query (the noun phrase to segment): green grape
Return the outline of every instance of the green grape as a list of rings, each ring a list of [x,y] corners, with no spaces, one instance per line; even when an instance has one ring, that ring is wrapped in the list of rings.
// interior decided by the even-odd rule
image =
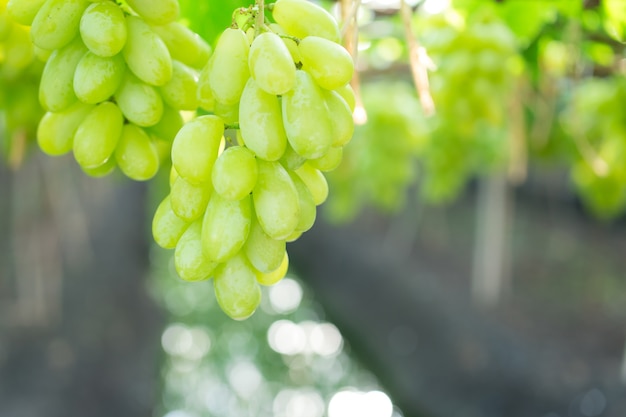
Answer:
[[[163,199],[157,208],[152,221],[152,236],[154,237],[154,241],[161,247],[165,249],[174,249],[179,240],[189,225],[189,224],[175,214],[170,203],[170,197],[169,195]]]
[[[307,160],[304,157],[300,155],[293,149],[288,142],[284,153],[281,157],[279,161],[284,167],[290,170],[295,170],[302,166]]]
[[[348,106],[351,114],[354,112],[356,104],[356,100],[354,91],[349,83],[345,85],[340,87],[333,91],[338,94],[344,101]]]
[[[250,74],[260,88],[266,92],[273,95],[280,95],[284,94],[293,88],[295,84],[295,77],[296,69],[290,53],[286,46],[279,36],[271,32],[264,32],[257,36],[252,43],[250,47],[248,59]]]
[[[161,96],[156,88],[143,82],[134,75],[127,71],[119,87],[114,96],[119,107],[126,118],[131,122],[144,127],[156,125],[162,117],[164,106]]]
[[[197,34],[177,21],[161,26],[153,26],[152,28],[161,38],[167,47],[173,60],[177,60],[194,69],[201,69],[206,65],[211,54],[211,49],[208,43]]]
[[[213,54],[208,63],[208,73],[210,88],[216,101],[228,105],[233,105],[238,102],[249,76],[248,61],[248,55],[250,47],[246,36],[244,32],[238,29],[228,28],[220,35]]]
[[[354,122],[351,110],[348,105],[339,94],[334,91],[324,91],[324,96],[328,111],[332,131],[334,135],[334,139],[332,145],[334,147],[341,147],[346,145],[352,138],[354,131]]]
[[[236,320],[242,320],[251,316],[254,312],[260,303],[261,297],[261,293],[260,288],[256,280],[256,275],[254,269],[242,254],[238,254],[223,264],[218,266],[215,271],[214,280],[214,288],[217,301],[221,308],[227,315]]]
[[[212,183],[215,190],[218,193],[224,198],[230,200],[240,200],[252,192],[257,180],[257,163],[254,155],[249,149],[239,146],[233,146],[226,149],[217,159],[213,167],[212,174]]]
[[[301,59],[297,44],[295,40],[288,37],[281,37],[281,39],[287,48],[291,56],[293,63],[301,62]],[[269,27],[271,31],[279,35],[288,35],[286,31],[279,25],[275,23],[271,23]]]
[[[30,36],[27,28],[16,25],[13,25],[12,29],[4,45],[4,62],[1,63],[5,72],[8,67],[17,74],[25,70],[33,63],[34,57],[34,51],[30,40]],[[9,79],[13,76],[9,75]]]
[[[99,166],[95,167],[87,167],[81,166],[82,171],[88,175],[92,177],[97,177],[97,178],[106,176],[110,174],[115,170],[116,166],[116,162],[115,158],[109,158],[105,163]]]
[[[207,64],[201,71],[198,78],[196,95],[198,106],[208,112],[213,112],[215,108],[215,99],[211,90],[209,79],[210,72],[209,71],[209,67]]]
[[[204,213],[213,191],[210,183],[195,185],[188,182],[183,178],[179,176],[172,182],[170,196],[170,201],[172,209],[177,216],[186,221],[192,221],[201,217]]]
[[[73,147],[73,142],[74,136],[80,124],[95,106],[76,101],[76,103],[67,108],[56,113],[51,112],[47,112],[41,120],[38,126],[37,133],[37,141],[42,151],[49,155],[58,156],[71,151]]]
[[[41,48],[51,50],[58,49],[68,44],[77,34],[82,14],[89,4],[88,0],[47,0],[38,11],[31,25],[31,37],[34,44]]]
[[[15,25],[14,24],[9,17],[4,13],[0,13],[0,42],[5,42],[11,33]]]
[[[300,211],[298,193],[294,184],[286,170],[277,162],[269,162],[257,159],[258,169],[257,183],[252,194],[258,221],[267,235],[276,240],[283,240],[294,231],[299,223]]]
[[[302,69],[310,73],[315,82],[322,87],[329,90],[337,89],[345,85],[351,80],[354,69],[353,59],[348,52],[343,46],[318,36],[308,36],[301,40],[298,47],[302,61]]]
[[[322,172],[314,168],[306,162],[299,168],[295,172],[306,185],[312,195],[315,205],[319,205],[323,203],[328,196],[328,184]]]
[[[178,0],[126,0],[129,5],[143,18],[153,24],[158,25],[162,25],[170,23],[178,19],[180,13]]]
[[[127,124],[123,126],[120,138],[115,151],[115,158],[118,166],[123,173],[128,177],[137,181],[144,181],[153,177],[157,172],[159,168],[159,156],[156,148],[149,136],[143,129],[133,124]]]
[[[90,4],[81,17],[79,30],[82,39],[85,44],[93,54],[103,57],[110,57],[116,55],[121,52],[125,45],[127,40],[127,28],[126,23],[122,9],[116,3],[109,1],[103,1]]]
[[[213,111],[215,115],[221,118],[225,123],[230,124],[234,124],[239,122],[239,102],[232,104],[227,104],[216,101],[214,107]]]
[[[337,43],[340,41],[340,32],[337,24],[333,16],[320,6],[305,0],[278,0],[274,5],[272,11],[272,15],[276,22],[289,34],[301,38],[313,35],[328,39]]]
[[[87,49],[81,41],[78,39],[61,49],[54,51],[45,65],[42,75],[40,85],[39,98],[42,105],[47,111],[59,111],[66,108],[77,100],[73,87],[73,77],[78,64]]]
[[[127,15],[126,20],[128,34],[126,43],[123,49],[123,54],[130,70],[141,80],[148,84],[156,86],[161,86],[167,83],[172,77],[172,61],[168,50],[165,44],[161,39],[151,28],[151,27],[140,18],[135,16]]]
[[[148,131],[158,137],[158,138],[171,143],[176,135],[183,125],[183,120],[180,112],[164,104],[162,116],[158,123],[147,128]]]
[[[251,219],[251,204],[250,197],[247,196],[240,200],[227,200],[223,198],[217,193],[213,193],[207,207],[203,222],[202,237],[203,250],[207,257],[214,262],[224,262],[236,254],[243,246],[249,234]]]
[[[174,60],[172,63],[172,78],[165,84],[159,88],[163,100],[171,107],[182,110],[196,110],[198,106],[197,95],[196,97],[197,84],[195,71],[194,71],[182,63]]]
[[[288,270],[289,264],[289,260],[287,252],[285,252],[280,264],[278,268],[271,272],[265,273],[258,271],[256,273],[256,279],[258,283],[265,286],[269,286],[273,285],[277,283],[284,278]]]
[[[317,212],[316,211],[316,205],[310,190],[298,175],[293,171],[287,170],[293,182],[298,194],[298,199],[300,210],[300,214],[298,224],[296,225],[295,232],[302,233],[308,230],[313,226],[316,219]]]
[[[123,121],[123,115],[119,108],[112,102],[103,102],[92,109],[79,126],[75,134],[73,146],[74,156],[77,162],[84,168],[96,168],[106,163],[113,153],[119,140],[122,131]]]
[[[308,159],[319,158],[329,150],[333,141],[333,135],[326,105],[321,91],[307,72],[298,70],[294,89],[285,94],[282,99],[282,109],[283,121],[288,140],[295,151],[302,156]]]
[[[256,269],[261,272],[266,273],[272,272],[278,268],[283,260],[286,249],[286,244],[284,240],[277,240],[273,239],[266,234],[256,218],[257,217],[253,217],[250,230],[249,235],[243,249],[248,259],[254,267]]]
[[[281,106],[278,98],[274,95],[269,94],[262,90],[251,77],[246,84],[242,94],[239,109],[240,132],[247,147],[256,154],[259,158],[270,161],[278,160],[284,153],[287,143],[287,137],[283,125]]]
[[[6,11],[13,21],[22,25],[28,26],[32,25],[34,19],[40,9],[47,0],[9,0],[6,6]]]
[[[176,136],[173,142],[171,155],[172,163],[178,174],[193,184],[205,183],[210,181],[212,169],[218,153],[224,130],[224,125],[219,117],[211,115],[197,117],[183,126]]]
[[[309,160],[308,164],[314,168],[324,172],[334,171],[341,164],[343,153],[343,148],[333,146],[325,155],[320,158],[316,159]]]
[[[112,57],[101,57],[90,52],[86,52],[77,65],[74,76],[73,83],[74,91],[79,100],[86,103],[95,104],[107,100],[113,95],[120,85],[125,73],[125,63],[120,54]]]
[[[214,263],[207,259],[202,250],[201,236],[202,226],[202,220],[197,220],[189,226],[180,238],[177,243],[174,257],[176,270],[182,279],[188,281],[200,281],[209,279],[214,270],[218,264]]]

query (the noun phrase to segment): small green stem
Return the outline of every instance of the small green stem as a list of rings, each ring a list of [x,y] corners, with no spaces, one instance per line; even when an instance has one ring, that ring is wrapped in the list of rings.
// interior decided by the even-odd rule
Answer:
[[[255,37],[261,34],[263,29],[265,19],[264,12],[264,0],[255,0],[257,10],[256,11],[255,33]]]
[[[277,34],[279,37],[293,40],[297,45],[300,43],[301,39],[290,35],[277,33]]]

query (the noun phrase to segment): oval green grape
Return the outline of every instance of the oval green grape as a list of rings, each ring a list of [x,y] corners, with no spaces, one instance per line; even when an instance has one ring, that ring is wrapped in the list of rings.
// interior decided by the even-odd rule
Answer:
[[[171,205],[173,210],[177,216],[187,221],[192,221],[199,218],[204,215],[209,201],[212,194],[212,188],[210,183],[201,184],[195,185],[190,183],[183,178],[179,176],[172,182],[170,196]]]
[[[314,35],[322,37],[338,43],[340,40],[340,32],[336,21],[331,14],[318,5],[306,0],[279,0],[274,4],[272,15],[277,23],[289,34],[302,39],[307,36]]]
[[[47,0],[40,8],[32,21],[31,30],[31,37],[34,44],[41,48],[49,50],[53,50],[61,48],[73,40],[78,32],[81,16],[89,4],[88,0]]]
[[[148,22],[158,25],[163,25],[174,21],[178,19],[180,14],[180,10],[178,0],[127,0],[128,5]]]
[[[127,28],[126,23],[122,9],[116,3],[108,1],[103,1],[90,4],[81,17],[79,29],[81,37],[86,45],[92,53],[102,57],[110,57],[116,55],[121,52],[126,43],[127,37]]]
[[[349,106],[339,94],[335,91],[324,91],[325,102],[327,106],[332,131],[334,136],[332,146],[335,147],[341,147],[349,143],[352,138],[354,131],[354,120]],[[327,169],[328,171],[335,168]]]
[[[164,106],[161,96],[156,88],[142,81],[130,72],[126,71],[125,75],[119,87],[114,96],[118,105],[127,119],[131,122],[140,126],[145,127],[152,126],[158,123],[162,116],[163,112]]]
[[[213,193],[208,204],[204,218],[202,233],[202,242],[205,255],[213,262],[224,262],[236,254],[243,246],[249,234],[251,219],[251,203],[249,195],[241,200],[228,200],[224,199],[217,193]]]
[[[201,240],[202,220],[197,220],[188,227],[177,242],[174,257],[176,271],[181,278],[186,281],[200,281],[209,279],[218,264],[210,261],[203,253]]]
[[[289,263],[289,258],[287,252],[285,252],[280,264],[279,267],[272,271],[265,273],[257,271],[256,275],[256,279],[258,283],[265,286],[269,286],[274,285],[279,282],[284,278],[288,271]]]
[[[302,61],[302,69],[310,73],[317,84],[326,89],[331,90],[342,87],[351,80],[354,70],[354,64],[351,56],[343,46],[318,36],[308,36],[301,40],[298,47]]]
[[[187,123],[182,127],[174,139],[171,154],[172,163],[178,174],[194,185],[211,181],[211,174],[218,152],[224,130],[224,125],[222,121],[219,117],[212,115],[207,115],[198,117]]]
[[[9,0],[6,5],[6,12],[11,19],[17,23],[27,26],[31,26],[37,13],[46,1],[47,0]]]
[[[327,199],[329,190],[327,181],[323,173],[313,167],[307,163],[298,168],[295,172],[302,180],[310,191],[316,206],[322,204]]]
[[[298,223],[296,226],[295,231],[301,233],[309,230],[314,225],[316,218],[316,205],[312,195],[308,187],[294,171],[287,170],[293,182],[298,194],[298,201],[300,209],[300,214]]]
[[[86,103],[95,104],[107,100],[113,95],[120,85],[125,73],[125,64],[123,58],[119,55],[111,57],[101,57],[90,52],[86,52],[78,63],[74,74],[73,85],[74,91],[79,100]]]
[[[245,33],[239,29],[228,28],[221,35],[218,40],[213,54],[208,63],[209,81],[211,90],[216,101],[220,102],[226,105],[235,105],[239,100],[242,92],[249,77],[248,56],[250,47]]]
[[[137,181],[145,181],[153,177],[157,172],[159,168],[159,156],[156,147],[147,133],[140,127],[131,123],[123,126],[119,141],[116,147],[115,154],[115,158],[118,166],[125,175],[130,178]]]
[[[240,146],[233,146],[228,148],[219,155],[213,167],[212,174],[212,183],[215,191],[220,194],[223,198],[230,200],[239,200],[250,194],[256,185],[258,169],[254,154],[247,148]]]
[[[38,145],[45,154],[56,156],[64,154],[72,150],[74,136],[79,126],[94,106],[80,102],[77,102],[68,108],[56,113],[49,112],[44,115],[39,124],[37,130],[37,137]]]
[[[117,106],[111,102],[104,102],[93,108],[87,115],[77,129],[74,138],[73,146],[74,156],[79,165],[85,168],[95,168],[104,164],[112,156],[120,137],[123,124],[123,115]]]
[[[165,44],[157,34],[152,30],[150,26],[137,16],[127,15],[126,20],[127,30],[128,34],[126,43],[123,49],[123,55],[130,70],[141,80],[148,84],[156,86],[161,86],[167,83],[172,77],[172,62],[170,54]]]
[[[307,72],[298,69],[296,76],[296,83],[294,88],[282,97],[282,112],[284,126],[289,143],[298,154],[308,159],[319,158],[328,151],[333,141],[333,136],[327,108],[321,91]]]
[[[54,51],[46,63],[41,77],[39,94],[39,98],[43,108],[49,111],[59,111],[66,108],[77,100],[73,87],[73,78],[77,65],[87,50],[83,43],[78,39],[61,49]]]
[[[172,77],[168,82],[159,88],[163,100],[170,106],[176,109],[185,110],[196,110],[198,106],[196,91],[197,91],[197,76],[195,71],[178,61],[173,60],[172,63]]]
[[[171,249],[175,248],[180,238],[189,225],[189,223],[178,217],[171,208],[170,196],[168,194],[161,202],[157,208],[154,215],[152,225],[152,232],[155,242],[161,247],[167,249]]]
[[[239,119],[241,135],[247,147],[260,158],[270,161],[277,161],[283,154],[287,144],[287,137],[283,125],[281,105],[277,97],[262,90],[251,77],[244,88],[239,106]]]
[[[243,320],[251,316],[255,311],[259,305],[261,300],[261,293],[260,288],[256,280],[256,275],[254,269],[241,253],[222,264],[217,267],[214,276],[214,288],[217,301],[222,310],[231,318],[237,320]]]
[[[294,184],[286,170],[277,162],[257,160],[258,174],[257,183],[252,194],[257,218],[265,233],[273,239],[280,240],[284,239],[294,231],[299,221],[300,211],[298,194]]]
[[[178,22],[172,22],[165,25],[152,27],[155,32],[159,35],[167,47],[173,60],[177,60],[194,69],[202,69],[207,63],[211,53],[211,48],[207,42],[189,28]]]
[[[295,83],[295,76],[296,68],[289,51],[284,43],[278,35],[272,32],[265,32],[260,34],[255,38],[250,47],[248,59],[250,74],[260,88],[266,92],[273,95],[280,95],[284,94],[293,88]]]
[[[249,235],[243,249],[248,259],[257,271],[268,273],[277,269],[282,261],[286,250],[286,241],[273,239],[266,234],[256,218],[257,217],[253,217],[250,230]]]

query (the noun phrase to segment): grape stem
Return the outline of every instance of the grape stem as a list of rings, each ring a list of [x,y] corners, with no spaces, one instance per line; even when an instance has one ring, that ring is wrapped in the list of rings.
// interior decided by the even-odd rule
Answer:
[[[433,99],[430,92],[428,77],[428,69],[434,69],[434,65],[428,56],[424,47],[420,46],[412,30],[411,23],[412,11],[406,0],[401,0],[401,15],[405,33],[405,37],[407,41],[409,50],[410,64],[413,80],[417,90],[421,105],[425,115],[430,116],[435,113],[435,107]]]
[[[264,0],[255,0],[256,8],[256,12],[255,33],[255,37],[259,35],[263,29],[264,24],[265,20],[264,10],[265,8],[264,4]]]
[[[290,35],[277,33],[277,34],[279,37],[293,40],[297,45],[300,43],[301,39]]]

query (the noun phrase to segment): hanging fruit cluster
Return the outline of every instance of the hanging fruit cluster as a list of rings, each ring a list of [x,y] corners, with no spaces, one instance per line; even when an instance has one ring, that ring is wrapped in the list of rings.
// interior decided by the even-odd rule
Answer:
[[[74,158],[86,173],[96,176],[106,175],[117,166],[128,177],[137,180],[146,180],[154,176],[160,165],[159,148],[169,151],[169,143],[183,123],[179,111],[197,109],[196,90],[196,72],[209,60],[210,46],[188,29],[175,21],[179,16],[178,0],[129,0],[124,7],[112,1],[64,0],[9,0],[6,13],[16,22],[30,26],[30,36],[37,51],[47,58],[39,88],[39,101],[47,112],[39,124],[37,138],[40,148],[47,154],[60,155],[73,151]]]
[[[180,277],[192,281],[213,278],[217,300],[224,311],[233,318],[242,319],[252,315],[260,301],[260,284],[271,285],[284,277],[288,266],[286,243],[296,239],[314,224],[317,206],[326,200],[328,189],[323,172],[334,169],[342,159],[342,148],[351,138],[353,129],[352,112],[354,100],[349,84],[353,71],[352,56],[339,44],[340,34],[335,19],[322,8],[304,0],[280,0],[270,6],[275,24],[259,17],[265,11],[257,6],[235,12],[235,23],[221,34],[212,56],[200,75],[198,89],[199,104],[212,114],[200,116],[186,124],[177,134],[172,145],[172,172],[170,193],[161,203],[154,217],[153,232],[156,241],[164,248],[175,248],[175,264]],[[224,140],[225,129],[238,129],[236,142]]]

